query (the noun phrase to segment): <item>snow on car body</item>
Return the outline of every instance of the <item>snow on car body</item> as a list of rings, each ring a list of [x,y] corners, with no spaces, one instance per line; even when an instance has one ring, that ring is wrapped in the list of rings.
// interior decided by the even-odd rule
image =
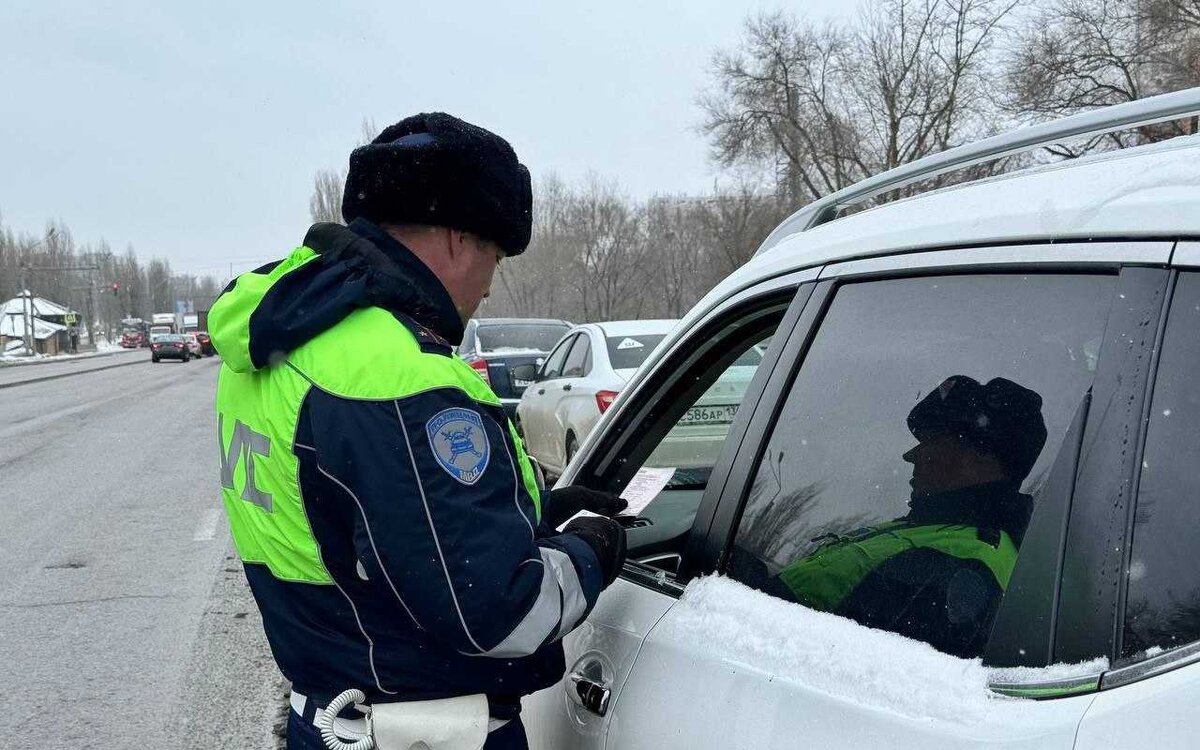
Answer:
[[[1200,698],[1200,620],[1185,615],[1199,606],[1200,569],[1188,540],[1198,522],[1200,401],[1190,389],[1200,357],[1194,334],[1200,303],[1200,141],[1193,137],[1033,169],[925,194],[829,221],[828,211],[947,170],[1064,139],[1200,112],[1200,91],[1190,90],[1020,131],[902,168],[806,208],[777,228],[754,259],[724,280],[688,313],[631,379],[615,406],[602,415],[560,481],[620,492],[652,459],[682,418],[745,351],[761,346],[764,352],[707,475],[680,469],[629,529],[630,563],[581,628],[566,638],[568,673],[561,684],[527,699],[526,719],[532,746],[598,748],[836,747],[959,748],[1188,747],[1196,733],[1189,707]],[[761,584],[825,539],[905,513],[907,468],[898,455],[914,442],[903,420],[915,402],[949,375],[1011,378],[1039,393],[1048,436],[1023,489],[1035,502],[1007,587],[992,614],[988,643],[971,659],[949,656],[923,643],[801,607]]]

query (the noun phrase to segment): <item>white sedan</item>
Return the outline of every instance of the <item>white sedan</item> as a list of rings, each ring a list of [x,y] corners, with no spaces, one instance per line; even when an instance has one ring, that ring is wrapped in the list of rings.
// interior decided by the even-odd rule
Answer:
[[[608,408],[636,370],[678,321],[674,320],[636,320],[583,324],[569,330],[551,352],[533,378],[534,384],[526,388],[517,409],[517,421],[523,433],[527,451],[551,474],[560,475],[600,417]]]

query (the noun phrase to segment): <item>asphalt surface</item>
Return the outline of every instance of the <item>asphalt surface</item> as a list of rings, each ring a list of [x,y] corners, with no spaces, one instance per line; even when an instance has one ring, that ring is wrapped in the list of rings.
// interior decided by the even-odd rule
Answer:
[[[89,369],[122,357],[141,356],[140,363],[0,390],[0,739],[4,747],[103,748],[275,748],[285,686],[270,657],[257,613],[232,549],[217,491],[218,466],[213,399],[218,361],[151,364],[145,350],[66,365]],[[28,378],[60,373],[58,364],[17,368]]]

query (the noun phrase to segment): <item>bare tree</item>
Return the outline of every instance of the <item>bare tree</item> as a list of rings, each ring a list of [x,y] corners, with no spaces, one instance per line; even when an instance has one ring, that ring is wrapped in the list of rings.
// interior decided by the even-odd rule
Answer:
[[[748,19],[744,38],[736,51],[717,52],[712,63],[713,88],[700,99],[714,158],[722,165],[768,162],[775,167],[780,194],[791,207],[846,186],[865,177],[958,144],[991,130],[986,82],[999,26],[1020,0],[889,0],[864,8],[853,27],[813,26],[780,11]]]
[[[566,229],[563,241],[580,265],[572,280],[579,305],[579,314],[584,321],[610,320],[620,316],[640,317],[646,303],[642,294],[649,280],[643,264],[648,249],[642,237],[640,217],[613,183],[605,183],[593,175],[568,204],[564,217]]]
[[[1009,94],[1005,102],[1012,112],[1031,120],[1062,116],[1200,84],[1200,69],[1197,65],[1199,20],[1196,0],[1055,0],[1033,13],[1015,39],[1006,72]],[[1048,150],[1056,156],[1073,157],[1096,148],[1120,148],[1196,131],[1194,119],[1108,134],[1079,144],[1060,144]]]
[[[702,201],[679,197],[658,197],[650,200],[643,208],[644,241],[647,246],[645,265],[656,282],[658,293],[651,296],[655,314],[671,318],[681,317],[704,292],[703,265],[708,244],[702,216],[704,209]]]
[[[314,186],[309,205],[311,220],[315,223],[324,222],[343,223],[342,204],[346,171],[321,169],[314,175]],[[369,144],[380,132],[373,120],[364,117],[360,124],[360,139],[355,147]]]
[[[566,243],[566,210],[573,197],[567,186],[554,174],[535,183],[534,190],[532,238],[529,247],[522,255],[501,264],[493,300],[489,298],[486,315],[514,315],[524,317],[568,317],[576,306],[571,303],[568,292],[572,287],[569,281],[578,265]]]
[[[703,95],[699,102],[705,114],[703,129],[711,139],[712,157],[726,168],[742,162],[770,164],[776,171],[776,181],[787,200],[797,203],[842,187],[863,170],[857,168],[851,116],[837,92],[848,42],[845,33],[830,25],[819,29],[800,25],[794,17],[781,11],[748,19],[740,47],[733,51],[719,51],[714,55],[711,70],[716,89]]]
[[[67,225],[61,221],[48,223],[46,233],[37,237],[17,234],[0,224],[0,301],[18,295],[23,266],[31,289],[36,295],[66,306],[81,314],[80,322],[91,334],[88,338],[95,343],[103,331],[110,335],[118,331],[121,319],[132,316],[146,318],[153,312],[173,311],[175,300],[191,301],[198,306],[217,293],[217,281],[210,276],[172,275],[167,261],[152,259],[144,269],[131,246],[119,256],[102,240],[95,244],[79,245]],[[97,270],[86,270],[81,267],[95,266]]]
[[[703,203],[700,219],[706,235],[706,253],[710,270],[710,285],[732,272],[750,259],[763,240],[787,214],[787,206],[774,196],[763,194],[747,183],[743,182],[733,187],[716,189],[713,196]]]
[[[344,177],[339,171],[321,169],[314,175],[314,184],[313,193],[310,199],[310,216],[313,223],[328,222],[343,223],[341,210],[344,185]]]

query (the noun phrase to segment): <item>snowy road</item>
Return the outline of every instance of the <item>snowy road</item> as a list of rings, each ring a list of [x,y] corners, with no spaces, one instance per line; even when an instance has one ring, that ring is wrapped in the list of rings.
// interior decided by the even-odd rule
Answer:
[[[272,732],[283,688],[262,636],[260,622],[231,549],[226,524],[216,493],[217,461],[212,407],[218,361],[151,364],[143,351],[144,363],[0,390],[0,737],[25,739],[45,747],[115,748],[133,745],[168,748],[274,748]],[[44,372],[60,365],[19,368]],[[97,358],[95,364],[120,358]]]

